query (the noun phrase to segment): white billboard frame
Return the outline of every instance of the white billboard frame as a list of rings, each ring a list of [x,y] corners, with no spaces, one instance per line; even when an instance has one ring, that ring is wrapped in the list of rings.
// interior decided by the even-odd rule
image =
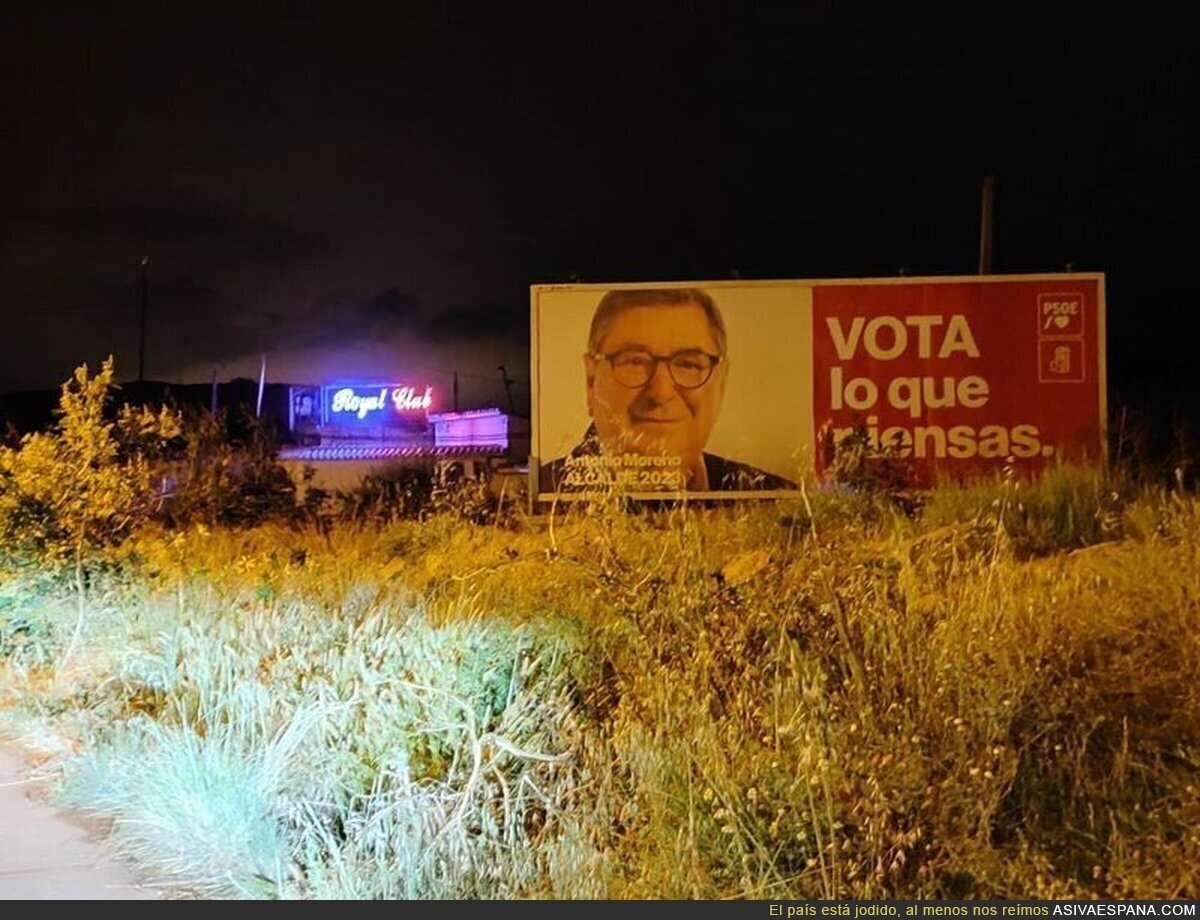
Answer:
[[[669,281],[538,283],[530,286],[531,322],[530,378],[531,382],[531,451],[529,459],[529,492],[531,509],[540,503],[594,501],[593,493],[541,492],[539,488],[542,457],[540,414],[541,390],[539,327],[542,294],[558,292],[599,293],[624,290],[696,288],[710,290],[781,287],[814,289],[824,286],[936,285],[941,284],[993,284],[1065,280],[1096,283],[1097,383],[1099,404],[1099,434],[1102,463],[1108,460],[1107,333],[1106,277],[1104,272],[1054,272],[1048,273],[916,276],[893,276],[876,278],[740,279]],[[622,497],[638,500],[692,501],[718,499],[724,501],[801,497],[802,489],[723,492],[656,491],[652,492],[622,492]],[[810,443],[816,443],[816,430],[809,430]]]

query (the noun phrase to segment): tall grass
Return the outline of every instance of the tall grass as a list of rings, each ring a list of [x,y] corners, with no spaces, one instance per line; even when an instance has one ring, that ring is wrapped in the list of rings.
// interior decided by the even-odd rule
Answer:
[[[1200,885],[1200,694],[1192,678],[1200,664],[1200,509],[1190,496],[1144,490],[1102,475],[1062,468],[1035,485],[1007,481],[934,493],[915,519],[872,495],[825,493],[767,507],[622,511],[576,507],[551,519],[473,525],[447,516],[371,529],[144,532],[122,547],[69,670],[58,672],[71,611],[8,583],[9,659],[4,691],[13,714],[68,736],[80,752],[65,768],[68,800],[115,817],[117,839],[156,870],[206,893],[261,897],[1195,897]]]

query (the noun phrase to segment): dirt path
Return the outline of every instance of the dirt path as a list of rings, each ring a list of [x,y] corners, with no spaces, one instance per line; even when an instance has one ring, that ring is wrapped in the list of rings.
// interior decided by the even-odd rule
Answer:
[[[162,892],[136,883],[128,868],[105,851],[97,831],[85,819],[37,800],[39,781],[30,779],[19,747],[0,744],[0,900],[27,899],[79,900],[116,899],[159,899]]]

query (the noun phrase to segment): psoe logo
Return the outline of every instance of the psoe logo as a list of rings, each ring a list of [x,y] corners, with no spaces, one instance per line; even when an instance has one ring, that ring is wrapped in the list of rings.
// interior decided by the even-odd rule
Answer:
[[[1077,293],[1047,293],[1038,295],[1038,310],[1039,336],[1045,337],[1056,336],[1077,336],[1083,333],[1083,296]]]

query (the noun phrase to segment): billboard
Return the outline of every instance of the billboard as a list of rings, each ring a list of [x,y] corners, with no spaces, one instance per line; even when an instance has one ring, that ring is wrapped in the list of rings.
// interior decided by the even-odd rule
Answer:
[[[903,463],[914,482],[971,475],[1011,465],[1033,471],[1056,459],[1093,460],[1103,453],[1105,411],[1104,278],[1096,274],[844,280],[683,282],[598,285],[535,285],[531,290],[533,417],[531,492],[541,500],[592,497],[614,491],[633,497],[753,498],[795,493],[801,480],[828,474],[839,444],[853,434]]]

